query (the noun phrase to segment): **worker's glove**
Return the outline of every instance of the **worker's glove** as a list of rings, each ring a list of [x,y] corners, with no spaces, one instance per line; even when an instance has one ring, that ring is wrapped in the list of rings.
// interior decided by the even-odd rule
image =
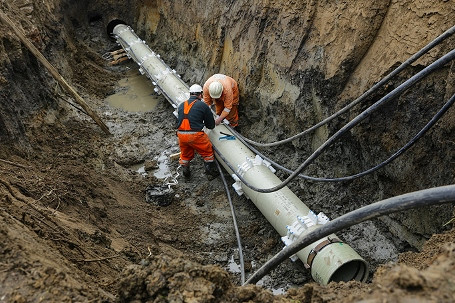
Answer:
[[[215,124],[218,125],[222,123],[226,125],[229,125],[229,121],[225,118],[218,123]],[[218,119],[219,121],[220,116],[218,114],[215,119],[215,123]]]

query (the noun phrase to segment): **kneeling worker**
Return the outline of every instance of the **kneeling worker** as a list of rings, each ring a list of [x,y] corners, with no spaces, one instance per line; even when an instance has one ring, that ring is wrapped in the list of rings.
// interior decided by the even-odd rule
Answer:
[[[238,114],[239,94],[238,83],[232,78],[223,74],[215,74],[206,81],[203,88],[203,101],[210,107],[214,102],[217,116],[219,117],[215,120],[215,124],[218,125],[225,119],[229,121],[230,126],[234,128],[238,131],[238,122],[239,118]]]
[[[190,178],[190,162],[194,157],[194,151],[198,152],[202,157],[204,161],[204,166],[208,179],[212,180],[219,174],[216,165],[212,145],[207,134],[203,130],[204,126],[209,129],[213,129],[215,125],[214,117],[210,109],[205,103],[201,101],[203,88],[199,85],[195,84],[190,87],[190,98],[186,101],[180,104],[178,108],[178,129],[177,133],[181,152],[179,163],[183,166],[183,174],[186,178]]]

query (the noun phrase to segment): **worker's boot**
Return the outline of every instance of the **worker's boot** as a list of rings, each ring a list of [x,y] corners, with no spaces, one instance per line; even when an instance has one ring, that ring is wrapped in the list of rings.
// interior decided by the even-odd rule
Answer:
[[[204,166],[207,177],[208,180],[210,181],[216,178],[219,174],[219,172],[214,161],[210,162],[204,162]]]
[[[190,166],[188,165],[183,165],[183,176],[187,179],[189,179],[191,175],[190,168]]]

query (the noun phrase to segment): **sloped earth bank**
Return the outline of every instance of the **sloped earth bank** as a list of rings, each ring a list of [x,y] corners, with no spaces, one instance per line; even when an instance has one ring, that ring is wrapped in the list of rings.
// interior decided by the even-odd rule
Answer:
[[[137,68],[130,62],[110,67],[101,55],[118,47],[105,36],[106,21],[115,15],[142,29],[142,34],[188,82],[199,81],[217,70],[235,75],[243,88],[243,129],[246,134],[266,140],[275,140],[300,130],[339,106],[326,100],[341,92],[346,75],[352,75],[340,103],[356,96],[389,69],[425,44],[420,42],[422,29],[410,16],[402,23],[415,29],[402,39],[410,43],[404,46],[396,40],[380,60],[385,69],[372,68],[367,49],[375,50],[384,44],[384,31],[375,36],[358,19],[345,17],[355,9],[344,4],[334,9],[324,2],[292,3],[286,8],[272,1],[245,6],[239,0],[218,14],[206,9],[204,26],[214,31],[201,38],[197,32],[190,38],[183,4],[178,1],[168,4],[146,0],[140,8],[135,2],[89,2],[29,1],[1,2],[2,8],[101,116],[113,135],[106,136],[92,120],[67,103],[72,101],[5,25],[1,23],[0,160],[0,302],[454,302],[455,233],[448,222],[453,215],[451,206],[392,216],[338,233],[371,264],[372,274],[368,282],[331,283],[327,286],[315,285],[301,263],[287,261],[269,275],[264,283],[266,287],[252,286],[238,287],[240,278],[234,267],[238,257],[230,210],[220,178],[209,182],[205,178],[200,157],[194,160],[192,179],[187,182],[179,176],[171,205],[159,207],[156,200],[146,203],[145,190],[150,185],[162,185],[165,181],[154,177],[158,160],[178,151],[171,106],[162,98],[155,110],[144,113],[129,113],[109,106],[103,99],[118,89],[116,83]],[[453,110],[444,119],[423,145],[398,165],[372,177],[348,184],[311,186],[294,182],[291,187],[314,211],[323,211],[333,218],[365,204],[413,190],[453,183]],[[401,105],[413,100],[414,107],[404,113],[391,106],[381,118],[375,118],[344,141],[311,172],[316,173],[332,165],[339,175],[353,173],[392,152],[406,136],[402,132],[390,135],[381,126],[404,120],[410,134],[422,127],[411,122],[440,106],[453,92],[453,70],[452,66],[441,71],[401,101]],[[251,273],[282,248],[278,235],[249,200],[232,194],[244,250],[247,274]],[[426,24],[426,42],[444,31],[453,13],[448,0],[428,8],[423,1],[408,9]],[[371,14],[366,2],[359,1],[357,18],[370,20],[372,28],[397,33],[390,19],[397,15],[407,18],[401,9],[410,3],[379,2]],[[304,154],[338,128],[336,124],[308,139],[269,154],[292,164],[299,163]],[[324,28],[322,14],[329,12],[352,23],[350,38],[333,36],[338,27]],[[257,20],[264,35],[255,40],[239,25],[245,21],[253,30]],[[356,43],[363,44],[362,52],[353,57],[339,58]],[[298,97],[294,93],[312,78],[312,91]],[[432,54],[433,59],[454,45],[452,39]],[[133,167],[144,162],[149,174],[141,176]],[[294,115],[287,110],[288,102],[300,104]],[[286,293],[274,296],[272,290],[291,287]],[[169,162],[170,173],[176,175],[177,163]],[[244,42],[248,38],[263,43],[264,47]],[[213,50],[222,46],[224,55],[218,58]],[[294,35],[307,41],[299,47]],[[286,71],[299,82],[282,76]],[[341,55],[324,57],[324,51]],[[282,91],[279,97],[269,84]],[[351,42],[341,47],[338,39]],[[358,40],[351,36],[362,29]],[[216,23],[209,13],[220,17]],[[192,6],[207,7],[196,1]],[[388,91],[398,84],[391,81]],[[286,67],[290,60],[296,68]],[[269,102],[277,96],[280,102]],[[405,46],[413,49],[400,52]],[[240,69],[245,75],[234,74]]]

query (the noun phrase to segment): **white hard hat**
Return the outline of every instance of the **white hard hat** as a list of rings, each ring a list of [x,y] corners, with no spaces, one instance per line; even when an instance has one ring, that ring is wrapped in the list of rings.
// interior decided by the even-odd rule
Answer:
[[[223,91],[223,87],[221,83],[218,81],[213,81],[209,86],[209,93],[211,97],[215,99],[220,98],[221,95]]]
[[[201,86],[197,84],[193,84],[189,89],[189,92],[192,93],[201,93],[203,90]]]

